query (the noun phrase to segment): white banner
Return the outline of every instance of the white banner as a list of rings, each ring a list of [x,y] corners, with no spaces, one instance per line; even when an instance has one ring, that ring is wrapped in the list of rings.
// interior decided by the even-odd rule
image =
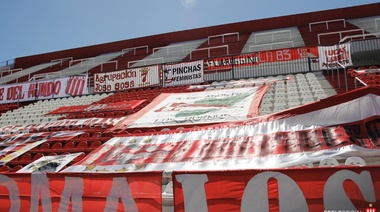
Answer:
[[[342,44],[331,46],[318,46],[319,58],[320,68],[324,70],[331,69],[341,68],[338,63],[339,63],[344,66],[352,66],[351,52],[350,47],[350,43],[344,43],[346,44]]]
[[[163,82],[164,87],[183,85],[195,84],[204,82],[203,74],[204,74],[203,62],[204,61],[200,60],[199,61],[195,61],[187,63],[183,63],[171,65],[164,65],[163,68],[164,79]]]
[[[44,156],[29,164],[18,171],[16,172],[19,173],[33,173],[40,172],[38,173],[45,172],[43,173],[50,172],[58,172],[62,169],[74,159],[81,154],[85,154],[80,152],[78,153],[68,154],[64,155]]]
[[[179,93],[166,93],[159,96],[150,104],[142,110],[126,119],[122,124],[126,125],[130,128],[167,126],[186,125],[213,123],[218,123],[230,121],[244,120],[258,115],[258,107],[262,97],[268,89],[267,85],[261,87],[254,87],[216,90],[199,92]]]
[[[159,76],[158,66],[151,66],[149,67],[137,68],[133,69],[129,69],[121,71],[110,72],[104,73],[98,73],[94,74],[94,92],[106,92],[122,90],[152,86],[159,85],[160,81]]]
[[[87,75],[78,75],[80,76],[75,76],[60,78],[45,80],[41,80],[15,84],[5,85],[0,86],[0,104],[16,102],[31,101],[39,100],[44,99],[49,99],[53,98],[64,97],[88,94],[87,83]]]
[[[9,133],[13,133],[26,132],[30,129],[37,129],[53,127],[72,126],[81,126],[90,125],[95,126],[110,125],[114,126],[120,122],[126,119],[125,117],[122,117],[118,118],[99,118],[77,119],[67,119],[36,124],[20,125],[16,125],[0,127],[0,132]]]

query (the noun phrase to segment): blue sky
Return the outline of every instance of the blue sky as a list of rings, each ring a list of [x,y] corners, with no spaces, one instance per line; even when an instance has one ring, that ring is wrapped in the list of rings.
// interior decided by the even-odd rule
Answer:
[[[114,0],[110,1],[102,0],[66,0],[62,1],[46,0],[0,0],[0,62],[20,57],[109,42],[182,30],[264,18],[353,6],[379,2],[376,0],[335,0],[331,1],[323,0],[238,0]]]

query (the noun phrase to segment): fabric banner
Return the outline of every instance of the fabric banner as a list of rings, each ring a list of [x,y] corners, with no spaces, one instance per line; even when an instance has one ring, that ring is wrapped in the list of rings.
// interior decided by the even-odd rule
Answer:
[[[279,168],[297,166],[317,162],[328,157],[343,158],[353,155],[367,157],[380,156],[380,150],[372,148],[366,149],[357,145],[351,140],[342,127],[330,127],[290,132],[280,132],[254,135],[255,133],[250,126],[239,126],[221,129],[209,129],[185,132],[174,132],[170,134],[165,134],[119,137],[111,139],[100,148],[89,155],[82,161],[68,168],[64,172],[118,172],[122,171],[129,172],[139,171],[172,170],[231,170],[255,168]]]
[[[131,100],[129,101],[117,102],[113,103],[101,104],[93,104],[88,106],[85,110],[86,111],[106,112],[109,111],[131,111],[137,107],[141,104],[145,102],[147,100]]]
[[[345,67],[353,65],[351,57],[351,49],[350,51],[351,44],[349,43],[343,43],[345,44],[340,44],[333,46],[318,46],[320,68],[323,70],[342,68],[339,64],[339,63]]]
[[[41,173],[25,174],[10,174],[0,175],[0,181],[2,186],[0,186],[0,211],[100,211],[150,211],[155,212],[162,211],[162,172],[153,172],[151,173],[132,173],[126,174],[118,173],[103,175],[105,174],[94,174],[90,175],[80,174]]]
[[[204,73],[203,66],[203,60],[199,60],[201,61],[195,61],[187,63],[182,63],[170,65],[163,65],[163,77],[164,75],[163,86],[166,87],[183,85],[198,84],[204,82],[203,73]]]
[[[62,169],[74,159],[78,156],[84,153],[71,153],[73,154],[60,155],[48,156],[44,156],[40,158],[26,166],[16,172],[19,173],[28,173],[45,172],[43,173],[52,172],[58,172]]]
[[[206,60],[205,63],[207,66],[206,71],[228,70],[234,68],[250,66],[273,62],[281,62],[292,61],[310,57],[318,57],[318,47],[299,47],[301,48],[296,48],[273,50],[265,51],[254,53],[244,54],[235,56],[215,58]]]
[[[101,126],[110,125],[114,126],[125,119],[125,117],[121,117],[119,118],[99,118],[77,119],[66,119],[57,121],[53,121],[44,123],[37,124],[19,125],[8,126],[0,127],[0,132],[9,133],[16,133],[28,131],[30,129],[39,129],[52,127],[75,126],[87,126],[85,125],[92,126]]]
[[[46,114],[46,115],[59,114],[68,114],[77,113],[81,113],[85,111],[85,109],[89,107],[89,105],[77,105],[73,106],[62,106]]]
[[[100,112],[121,111],[131,111],[138,106],[146,101],[147,100],[131,100],[129,101],[118,102],[112,103],[99,104],[85,105],[67,106],[63,106],[56,109],[46,114],[49,114],[47,115],[56,114],[70,114],[77,113],[96,112]]]
[[[129,69],[121,71],[110,72],[100,73],[94,73],[94,92],[108,92],[122,90],[132,89],[146,87],[150,87],[156,85],[160,85],[160,81],[159,72],[158,66],[152,66],[148,67],[138,68],[133,69]]]
[[[0,151],[0,155],[5,155],[0,160],[0,165],[3,165],[39,145],[47,141],[52,140],[56,141],[60,139],[66,140],[82,134],[82,132],[62,131],[61,132],[49,133],[42,132],[42,133],[25,134],[21,134],[10,136],[0,136],[1,145],[7,147]]]
[[[351,211],[374,212],[380,207],[380,180],[379,176],[380,172],[379,168],[370,166],[362,167],[347,166],[343,167],[329,167],[294,169],[256,170],[222,171],[199,171],[195,172],[187,171],[179,171],[172,174],[174,194],[174,211],[178,212],[187,211],[207,211],[211,212],[224,211],[309,211],[342,212]]]
[[[168,126],[205,124],[208,123],[216,123],[239,120],[244,120],[258,115],[258,108],[263,95],[265,94],[269,87],[267,86],[260,87],[238,88],[198,92],[180,93],[164,93],[157,97],[147,106],[138,112],[132,115],[117,127],[125,128],[125,126],[132,128]]]
[[[87,75],[81,75],[77,76],[66,77],[46,80],[31,81],[24,83],[13,84],[5,85],[0,85],[0,104],[10,103],[15,102],[32,101],[55,98],[83,95],[88,94],[87,81]]]

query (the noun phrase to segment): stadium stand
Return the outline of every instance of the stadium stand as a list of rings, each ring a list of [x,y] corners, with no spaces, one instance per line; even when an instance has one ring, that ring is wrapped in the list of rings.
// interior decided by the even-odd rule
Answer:
[[[76,176],[93,185],[86,186],[83,201],[89,202],[88,195],[98,195],[95,206],[104,202],[116,202],[115,210],[134,195],[142,195],[134,199],[139,211],[172,211],[195,210],[205,204],[215,211],[240,210],[243,197],[234,195],[235,191],[218,189],[228,187],[239,192],[251,183],[250,178],[270,174],[264,183],[273,186],[270,178],[277,178],[279,185],[283,183],[277,175],[293,177],[295,185],[304,179],[310,191],[301,186],[304,192],[313,192],[321,187],[315,185],[340,171],[370,173],[376,176],[380,157],[379,148],[378,111],[380,76],[380,39],[375,35],[380,32],[379,3],[353,8],[367,13],[356,14],[349,8],[266,19],[206,28],[147,37],[15,59],[14,72],[7,67],[0,79],[1,104],[0,109],[0,173],[22,185],[29,179],[27,173],[47,173],[52,187],[57,183],[66,195],[63,185]],[[188,205],[189,194],[198,192],[207,190],[206,201]],[[325,209],[319,191],[309,205],[310,211]],[[362,209],[370,202],[380,203],[376,198],[372,201],[355,196],[355,204]],[[270,200],[273,208],[284,207],[276,190],[276,197]],[[107,198],[107,194],[88,194],[95,190],[101,192],[107,190],[119,200],[114,201]],[[55,83],[52,88],[42,83],[38,95],[35,90],[42,80]],[[8,193],[0,189],[0,201],[7,202]],[[347,186],[351,195],[362,188],[355,186]],[[128,197],[120,194],[115,186],[129,192]],[[50,204],[58,205],[57,199],[66,197],[57,195]],[[353,37],[340,44],[341,39],[352,34]],[[199,178],[192,182],[188,179],[195,173]],[[67,206],[74,208],[76,195]],[[9,210],[9,204],[1,204],[0,209]],[[87,203],[82,210],[96,209]],[[363,181],[378,184],[378,178]],[[20,89],[24,85],[33,92]],[[127,81],[128,87],[119,86]],[[98,190],[97,184],[105,187]],[[44,203],[36,202],[42,208]],[[127,181],[117,181],[124,177]],[[231,180],[230,176],[239,176]],[[244,177],[244,186],[240,184]]]

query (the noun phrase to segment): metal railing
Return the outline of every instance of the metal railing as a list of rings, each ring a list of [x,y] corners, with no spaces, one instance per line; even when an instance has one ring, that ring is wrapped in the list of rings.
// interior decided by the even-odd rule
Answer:
[[[271,38],[271,42],[274,42],[275,41],[274,37],[276,36],[274,35],[282,34],[286,33],[289,34],[289,40],[293,39],[292,38],[292,35],[291,30],[280,30],[282,31],[277,31],[261,33],[258,33],[254,35],[254,42],[257,43],[257,37],[263,36],[267,38],[268,37],[270,36]]]
[[[329,30],[329,23],[336,22],[343,22],[343,25],[345,29],[346,27],[346,23],[345,19],[335,19],[331,20],[327,20],[325,21],[313,22],[309,23],[309,30],[311,33],[312,29],[312,25],[323,24],[327,25],[326,26],[326,29]]]
[[[164,58],[162,57],[158,57],[160,58],[154,58],[141,60],[129,61],[127,65],[128,68],[132,67],[130,65],[130,64],[135,63],[144,63],[144,66],[148,64],[146,63],[149,61],[159,60],[161,62],[157,63],[152,63],[148,65],[150,65],[162,63],[164,63]]]
[[[321,36],[331,35],[335,34],[339,34],[339,40],[343,39],[342,38],[342,34],[347,33],[360,31],[363,34],[357,34],[360,35],[364,35],[365,33],[364,29],[355,29],[351,30],[337,31],[336,32],[322,33],[318,34],[318,44],[321,44],[320,39]]]
[[[83,59],[71,60],[69,63],[69,67],[71,67],[73,63],[80,62],[80,66],[82,67],[84,63],[88,61],[92,61],[92,65],[95,64],[95,58],[85,58]],[[88,65],[87,63],[86,65]]]
[[[227,45],[220,45],[222,46],[218,46],[203,48],[201,48],[193,50],[190,53],[190,60],[192,60],[192,53],[198,51],[202,51],[207,50],[208,52],[208,57],[212,56],[210,55],[210,51],[211,49],[226,48],[227,52],[226,56],[227,55],[229,55],[229,46]]]
[[[166,49],[166,54],[168,55],[170,54],[169,50],[173,48],[180,47],[183,54],[184,50],[184,46],[183,44],[179,44],[177,45],[173,45],[162,47],[153,48],[153,55],[154,57],[155,53],[157,50]]]
[[[222,39],[222,43],[226,42],[225,41],[225,37],[228,36],[236,35],[237,37],[237,41],[240,41],[240,36],[239,32],[231,32],[233,33],[228,33],[216,35],[208,36],[208,44],[210,44],[210,39],[215,38],[221,37]]]
[[[68,60],[71,61],[73,60],[73,57],[66,57],[68,58],[63,58],[51,60],[51,62],[49,63],[51,63],[50,67],[51,67],[55,64],[59,62],[62,67],[63,62]]]
[[[339,43],[342,43],[348,40],[351,41],[353,40],[351,39],[358,38],[366,39],[368,37],[380,37],[380,33],[370,33],[368,34],[362,34],[356,35],[346,36],[339,41]]]
[[[129,48],[122,49],[122,57],[123,57],[125,53],[132,51],[134,52],[134,55],[136,55],[136,51],[139,49],[146,49],[146,53],[148,53],[148,50],[149,46],[147,45],[143,46],[141,46]]]
[[[294,42],[292,41],[285,41],[283,42],[279,42],[264,44],[257,45],[253,45],[249,46],[249,52],[252,52],[252,48],[258,47],[269,46],[269,49],[272,50],[273,50],[273,46],[275,45],[290,44],[289,48],[292,47],[293,49],[294,45]],[[284,48],[283,46],[282,48]]]

